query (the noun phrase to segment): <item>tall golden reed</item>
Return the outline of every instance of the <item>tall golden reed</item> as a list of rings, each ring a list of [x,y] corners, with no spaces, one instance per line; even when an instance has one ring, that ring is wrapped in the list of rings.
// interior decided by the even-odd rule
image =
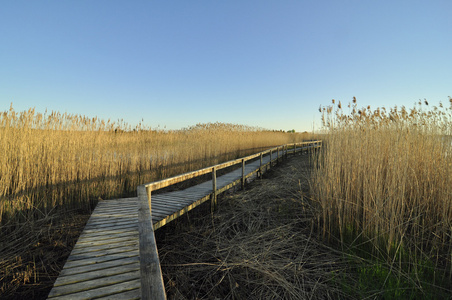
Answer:
[[[420,102],[411,109],[397,106],[391,109],[379,108],[373,110],[369,107],[358,109],[355,97],[348,107],[349,112],[345,113],[340,102],[320,109],[326,132],[324,140],[325,149],[316,164],[312,183],[313,195],[320,205],[322,213],[319,223],[325,237],[339,237],[341,241],[350,244],[366,241],[371,243],[375,255],[393,260],[397,257],[401,260],[408,258],[414,262],[431,261],[439,267],[451,266],[452,246],[452,98],[449,105],[430,108],[427,101]]]
[[[17,113],[11,105],[11,109],[0,114],[0,224],[44,216],[57,207],[72,208],[86,207],[92,199],[115,197],[132,193],[136,190],[137,185],[207,166],[272,146],[302,140],[302,135],[270,131],[250,127],[231,124],[200,124],[180,131],[156,131],[141,125],[132,127],[122,121],[114,122],[57,112],[41,114],[32,109]]]

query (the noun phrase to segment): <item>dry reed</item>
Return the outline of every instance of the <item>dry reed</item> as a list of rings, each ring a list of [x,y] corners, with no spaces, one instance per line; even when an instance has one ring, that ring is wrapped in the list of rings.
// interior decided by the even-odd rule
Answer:
[[[152,130],[140,124],[133,127],[121,121],[113,122],[77,115],[54,112],[41,114],[32,109],[18,113],[11,109],[0,114],[0,214],[0,224],[14,226],[17,220],[38,219],[47,215],[57,208],[71,209],[90,206],[90,201],[131,194],[135,192],[137,185],[204,167],[264,149],[271,146],[302,140],[305,136],[238,125],[217,123],[211,124],[200,124],[183,130],[173,131]]]
[[[316,164],[312,182],[312,193],[322,210],[322,214],[318,219],[319,226],[324,236],[330,239],[338,238],[344,248],[367,245],[371,256],[385,259],[391,263],[391,268],[402,270],[419,275],[430,265],[434,266],[432,282],[436,283],[452,275],[452,157],[451,153],[452,115],[452,99],[450,98],[450,107],[442,104],[430,109],[427,101],[417,103],[414,108],[396,107],[390,109],[380,108],[373,110],[369,107],[358,109],[355,97],[353,103],[348,105],[349,112],[345,113],[341,103],[320,109],[326,132],[324,138],[325,149]],[[413,280],[422,289],[422,280],[418,278]]]

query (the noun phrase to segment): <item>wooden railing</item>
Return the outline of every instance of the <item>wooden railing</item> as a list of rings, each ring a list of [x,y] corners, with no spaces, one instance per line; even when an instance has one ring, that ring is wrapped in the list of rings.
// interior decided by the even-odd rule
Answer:
[[[279,161],[282,156],[286,156],[290,153],[296,154],[298,152],[315,150],[322,146],[322,141],[310,141],[306,142],[288,144],[272,148],[265,151],[202,169],[190,172],[154,182],[138,186],[137,190],[139,205],[139,244],[141,272],[141,283],[142,299],[166,299],[166,296],[160,264],[155,238],[151,212],[151,192],[200,176],[211,173],[212,179],[211,207],[214,211],[217,206],[217,195],[230,187],[229,185],[217,190],[216,178],[218,171],[225,168],[240,164],[242,169],[241,186],[244,187],[246,178],[257,172],[261,176],[265,167],[271,167],[273,161]],[[245,174],[245,166],[246,162],[260,157],[260,167],[249,174]],[[267,164],[263,165],[263,156],[268,154],[270,155],[270,159]],[[272,158],[275,153],[276,155],[275,159]]]

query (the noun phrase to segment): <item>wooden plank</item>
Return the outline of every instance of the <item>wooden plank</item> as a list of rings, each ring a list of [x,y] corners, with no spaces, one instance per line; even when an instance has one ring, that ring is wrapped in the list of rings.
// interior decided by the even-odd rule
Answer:
[[[130,202],[137,201],[137,197],[129,197],[125,198],[123,198],[109,199],[101,200],[97,203],[118,203],[125,204]]]
[[[161,203],[162,202],[170,201],[175,202],[181,202],[192,201],[197,199],[206,195],[206,194],[203,193],[196,196],[189,196],[191,195],[183,196],[182,194],[176,195],[172,195],[172,193],[167,193],[169,194],[160,194],[158,198],[156,197],[154,197],[152,198],[152,202],[154,202],[154,198],[157,198],[155,200]]]
[[[210,188],[212,187],[207,188],[203,188],[198,186],[195,186],[182,191],[177,191],[169,193],[163,194],[161,195],[171,195],[171,196],[184,198],[187,197],[194,198],[212,193],[214,191]],[[209,185],[213,184],[209,180],[208,185]]]
[[[134,241],[133,243],[127,243],[114,247],[104,247],[104,249],[92,247],[85,251],[81,252],[76,251],[69,257],[67,261],[77,261],[99,257],[112,256],[121,255],[123,252],[132,251],[138,248],[138,241]],[[84,262],[78,262],[81,264]]]
[[[137,217],[137,214],[133,215],[125,216],[124,215],[120,216],[115,216],[113,215],[109,217],[106,217],[95,219],[87,224],[87,226],[92,227],[99,226],[97,225],[117,224],[121,222],[135,222]]]
[[[167,209],[161,208],[155,208],[155,206],[152,210],[152,215],[159,215],[163,216],[163,217],[173,213],[181,209],[183,207],[174,207],[170,209],[171,208],[165,208]]]
[[[163,200],[165,201],[160,200],[156,203],[157,207],[176,207],[181,208],[185,206],[190,204],[200,198],[202,197],[197,197],[195,198],[187,199],[167,198]]]
[[[125,213],[129,212],[136,211],[136,208],[137,202],[124,206],[119,206],[105,205],[99,208],[93,212],[92,216],[100,215],[98,216],[109,214]]]
[[[175,210],[177,210],[189,204],[189,202],[183,201],[185,202],[180,201],[182,202],[163,202],[155,203],[155,207],[153,203],[153,207],[152,212],[157,211],[163,211],[172,212]]]
[[[110,214],[98,215],[94,217],[89,220],[88,224],[93,224],[114,219],[125,219],[123,218],[136,219],[137,217],[137,211],[135,207],[135,211],[126,213],[118,214]]]
[[[151,212],[153,218],[155,217],[159,217],[163,218],[167,216],[168,214],[168,212],[165,212],[157,210],[153,210],[153,212]]]
[[[50,298],[53,300],[62,300],[85,299],[117,299],[115,295],[119,295],[123,294],[124,298],[119,299],[126,300],[132,300],[137,299],[136,296],[130,296],[130,298],[125,298],[128,296],[127,292],[130,291],[140,290],[140,281],[137,279],[130,281],[124,282],[109,286],[102,287],[72,294],[67,295],[54,298]]]
[[[153,212],[155,208],[157,210],[161,210],[165,211],[166,210],[173,211],[174,209],[178,209],[186,205],[187,205],[187,201],[163,201],[165,202],[161,201],[157,202],[158,201],[153,201],[153,206],[152,210]]]
[[[192,199],[186,199],[188,200],[180,199],[181,200],[168,198],[166,199],[153,200],[153,206],[154,204],[158,207],[182,207],[190,203],[191,203]]]
[[[99,252],[93,252],[88,255],[84,254],[70,255],[67,261],[73,261],[86,259],[96,257],[112,255],[120,254],[124,252],[131,251],[137,249],[137,243],[134,245],[128,245],[120,247],[118,247],[114,249],[110,249],[105,251]]]
[[[112,207],[125,207],[136,204],[138,199],[135,197],[133,198],[123,198],[111,200],[102,200],[98,202],[99,206],[99,208],[101,208],[105,206]]]
[[[132,203],[131,203],[120,205],[106,204],[99,206],[101,207],[95,207],[97,208],[93,213],[93,215],[101,213],[112,213],[128,211],[136,209],[137,202],[135,201]]]
[[[81,255],[87,253],[95,252],[104,251],[112,249],[116,249],[120,247],[124,247],[134,245],[136,245],[138,240],[138,236],[134,236],[133,238],[129,238],[124,240],[118,241],[111,243],[103,243],[95,245],[91,245],[90,247],[82,247],[74,248],[72,252],[71,251],[71,255]]]
[[[137,246],[136,248],[127,250],[128,251],[122,251],[117,253],[104,256],[96,257],[87,257],[84,259],[74,260],[70,260],[68,259],[64,266],[65,269],[70,268],[89,265],[102,263],[104,262],[117,260],[129,257],[139,257],[139,253],[138,248]]]
[[[128,225],[136,224],[138,223],[137,220],[130,219],[128,220],[118,221],[114,221],[104,224],[96,224],[90,225],[92,224],[87,224],[86,226],[88,230],[93,229],[97,229],[102,228],[106,230],[110,229],[108,228],[113,228],[117,226]]]
[[[77,243],[73,249],[73,251],[76,250],[80,250],[88,248],[93,247],[104,245],[121,243],[124,242],[136,239],[138,238],[138,233],[136,232],[131,232],[131,233],[127,235],[117,236],[115,235],[107,236],[102,239],[94,239],[94,238],[87,241],[80,241],[80,243]]]
[[[119,233],[123,232],[128,231],[133,228],[138,228],[138,223],[125,223],[127,224],[122,224],[108,228],[97,228],[85,229],[83,233],[81,234],[80,239],[82,236],[89,235],[93,235],[97,233],[101,233],[102,235],[106,235],[110,234]]]
[[[93,226],[109,224],[114,224],[123,223],[129,221],[136,221],[137,217],[137,215],[133,216],[115,217],[108,218],[110,217],[104,217],[103,220],[105,223],[99,222],[97,221],[102,219],[96,219],[92,221],[88,221],[88,222],[86,226],[94,227]]]
[[[179,197],[172,195],[166,195],[163,197],[161,197],[155,201],[159,205],[176,205],[176,206],[180,204],[185,205],[187,205],[200,198],[206,196],[207,195],[201,195],[194,197],[196,196],[188,197]]]
[[[152,203],[147,194],[146,187],[142,185],[137,188],[137,192],[139,200],[139,208],[138,212],[139,218],[139,240],[140,262],[141,296],[143,300],[154,299],[166,299],[166,296],[157,248],[152,223],[153,225],[151,214]]]
[[[124,264],[118,266],[105,269],[97,270],[93,270],[82,273],[76,274],[72,274],[68,276],[60,276],[55,283],[54,286],[57,287],[65,285],[81,283],[86,281],[90,281],[105,277],[109,277],[119,275],[133,271],[138,271],[140,268],[140,263],[136,261]]]
[[[105,208],[105,210],[99,211],[95,213],[94,213],[90,216],[94,218],[101,217],[109,216],[124,215],[137,214],[136,205],[138,204],[136,204],[132,207],[125,208],[119,209],[112,209]]]
[[[90,220],[90,221],[94,219],[105,218],[111,216],[119,216],[117,217],[131,215],[135,214],[136,215],[137,214],[136,205],[133,207],[121,210],[111,210],[107,211],[108,209],[107,207],[103,210],[92,214]]]
[[[106,297],[96,298],[98,300],[125,300],[123,299],[134,300],[141,299],[141,291],[140,287],[129,291],[123,292],[116,294],[110,295]]]
[[[60,272],[59,277],[66,276],[71,276],[71,275],[83,273],[92,271],[105,269],[118,266],[119,265],[125,265],[134,262],[138,262],[139,264],[139,258],[138,254],[134,256],[117,259],[112,260],[104,262],[90,264],[81,266],[77,266],[70,268],[65,268]]]
[[[92,241],[99,241],[111,239],[112,237],[117,238],[132,235],[137,233],[137,230],[133,229],[130,229],[130,230],[118,233],[110,234],[99,234],[86,235],[78,240],[77,243],[76,248],[80,243],[80,247],[81,246],[86,243],[90,243]]]
[[[106,296],[120,292],[129,289],[135,289],[139,283],[140,274],[139,270],[121,274],[78,283],[60,286],[52,289],[49,295],[49,298],[60,296],[58,299],[90,299],[97,297]]]

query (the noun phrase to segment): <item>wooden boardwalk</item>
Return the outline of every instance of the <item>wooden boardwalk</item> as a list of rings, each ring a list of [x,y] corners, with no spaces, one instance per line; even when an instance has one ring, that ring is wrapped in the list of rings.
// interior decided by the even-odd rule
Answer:
[[[270,152],[246,163],[242,159],[242,166],[228,173],[218,177],[214,175],[212,180],[182,190],[152,195],[150,200],[152,216],[148,218],[153,224],[148,232],[144,232],[142,218],[139,213],[142,204],[137,197],[100,201],[93,212],[49,295],[48,299],[139,299],[150,293],[142,291],[142,284],[148,285],[155,280],[163,286],[155,241],[143,241],[142,236],[154,239],[153,230],[161,227],[197,206],[208,200],[213,200],[219,194],[236,185],[243,185],[245,180],[257,177],[259,172],[263,173],[275,161],[292,151],[287,149],[274,153]],[[157,278],[146,278],[149,267],[144,265],[152,265],[147,257],[149,250],[157,269],[152,270],[157,273]],[[144,213],[150,209],[146,206],[140,214]],[[307,146],[298,148],[300,151],[307,150]],[[155,244],[151,248],[144,244]],[[164,296],[164,289],[159,292]],[[147,191],[149,199],[151,192]],[[153,289],[147,286],[143,289]]]

